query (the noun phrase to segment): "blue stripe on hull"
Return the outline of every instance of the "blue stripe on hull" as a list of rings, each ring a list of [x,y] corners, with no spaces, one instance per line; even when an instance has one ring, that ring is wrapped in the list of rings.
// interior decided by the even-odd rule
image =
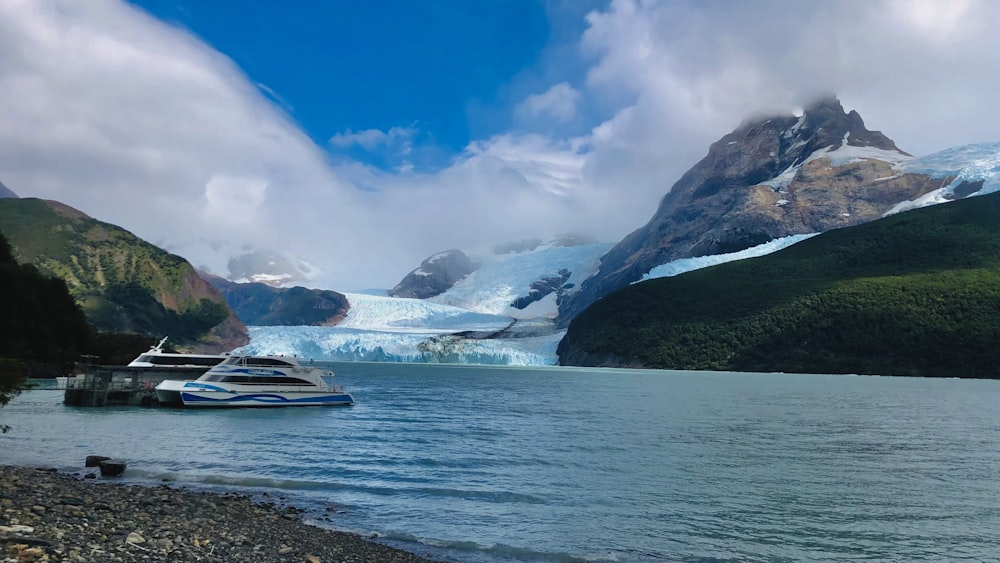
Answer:
[[[341,394],[291,399],[277,394],[257,393],[250,393],[214,398],[182,392],[181,396],[185,406],[250,406],[269,407],[300,406],[329,406],[350,405],[354,403],[352,395],[346,394]]]

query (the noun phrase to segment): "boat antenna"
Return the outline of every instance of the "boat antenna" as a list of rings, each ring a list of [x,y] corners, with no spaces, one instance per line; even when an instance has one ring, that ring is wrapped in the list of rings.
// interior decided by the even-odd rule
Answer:
[[[162,349],[163,345],[164,345],[168,338],[168,336],[164,336],[163,339],[158,342],[159,343],[152,347],[151,346],[151,350],[157,350]]]

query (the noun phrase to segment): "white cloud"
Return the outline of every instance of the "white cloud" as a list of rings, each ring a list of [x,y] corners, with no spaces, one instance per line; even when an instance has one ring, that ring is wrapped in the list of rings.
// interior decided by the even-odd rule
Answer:
[[[336,147],[347,148],[356,144],[368,150],[373,150],[382,145],[391,145],[399,143],[403,144],[407,152],[416,132],[416,128],[393,127],[386,132],[376,129],[369,129],[355,132],[349,129],[342,133],[339,133],[330,138],[330,143]]]
[[[391,286],[425,257],[445,249],[492,245],[499,241],[580,231],[613,242],[647,221],[667,189],[706,152],[709,144],[754,112],[792,109],[817,93],[837,92],[848,108],[857,108],[871,128],[882,129],[905,150],[919,154],[972,141],[997,140],[1000,128],[994,93],[1000,90],[995,54],[1000,51],[1000,3],[982,0],[941,3],[925,0],[845,0],[824,3],[781,0],[680,2],[620,0],[590,14],[579,44],[578,80],[541,69],[534,76],[553,76],[552,81],[512,105],[512,118],[563,124],[573,135],[504,132],[475,141],[435,174],[416,171],[407,157],[418,134],[413,126],[341,132],[330,139],[330,147],[388,151],[401,160],[393,173],[348,160],[331,164],[325,147],[319,147],[288,118],[278,96],[250,80],[233,62],[184,30],[167,25],[118,0],[8,0],[0,5],[0,180],[21,196],[58,199],[224,274],[227,255],[246,247],[269,247],[299,256],[324,272],[323,285],[339,290]]]
[[[575,117],[577,110],[577,106],[581,97],[581,93],[566,82],[560,82],[541,94],[534,94],[530,95],[516,107],[515,112],[530,117],[550,117],[560,121],[565,121]]]
[[[268,182],[260,178],[240,178],[220,174],[212,176],[205,186],[203,216],[208,223],[214,223],[229,229],[238,228],[245,231],[255,229],[259,224],[270,220],[268,210],[264,207]]]
[[[647,105],[666,120],[659,121],[665,137],[684,138],[667,132],[679,122],[687,131],[696,123],[710,134],[687,139],[704,143],[713,140],[751,113],[788,109],[822,93],[837,92],[847,107],[857,109],[872,127],[886,131],[903,149],[921,153],[996,136],[1000,124],[990,95],[1000,84],[995,54],[1000,48],[1000,3],[983,0],[940,2],[929,0],[843,0],[836,2],[801,2],[786,0],[761,0],[750,2],[682,2],[618,0],[606,10],[591,13],[581,46],[595,60],[588,74],[588,87],[606,96],[633,97],[637,108]]]

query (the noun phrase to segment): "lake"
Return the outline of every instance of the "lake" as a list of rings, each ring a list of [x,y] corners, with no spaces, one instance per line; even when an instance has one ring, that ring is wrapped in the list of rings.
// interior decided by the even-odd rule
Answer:
[[[25,393],[0,410],[0,421],[14,428],[0,438],[0,463],[81,470],[87,454],[107,455],[128,461],[127,482],[158,483],[165,479],[185,487],[273,494],[307,510],[307,519],[328,527],[379,536],[385,543],[446,560],[491,563],[503,561],[699,561],[1000,560],[1000,381],[638,370],[359,363],[337,363],[337,378],[358,400],[354,407],[209,410],[64,407],[61,392],[41,389]]]

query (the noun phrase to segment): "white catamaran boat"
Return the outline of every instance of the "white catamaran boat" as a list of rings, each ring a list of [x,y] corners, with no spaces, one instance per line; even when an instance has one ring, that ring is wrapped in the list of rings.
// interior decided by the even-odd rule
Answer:
[[[146,352],[141,354],[129,363],[128,367],[168,368],[175,367],[203,367],[207,369],[218,364],[228,357],[228,355],[172,353],[164,352],[162,348],[169,337],[165,337]]]
[[[280,356],[263,356],[231,355],[194,381],[165,380],[155,387],[157,398],[161,404],[182,404],[186,407],[263,407],[352,405],[355,399],[341,387],[333,386],[331,382],[334,373],[324,368],[300,364],[297,358]]]

